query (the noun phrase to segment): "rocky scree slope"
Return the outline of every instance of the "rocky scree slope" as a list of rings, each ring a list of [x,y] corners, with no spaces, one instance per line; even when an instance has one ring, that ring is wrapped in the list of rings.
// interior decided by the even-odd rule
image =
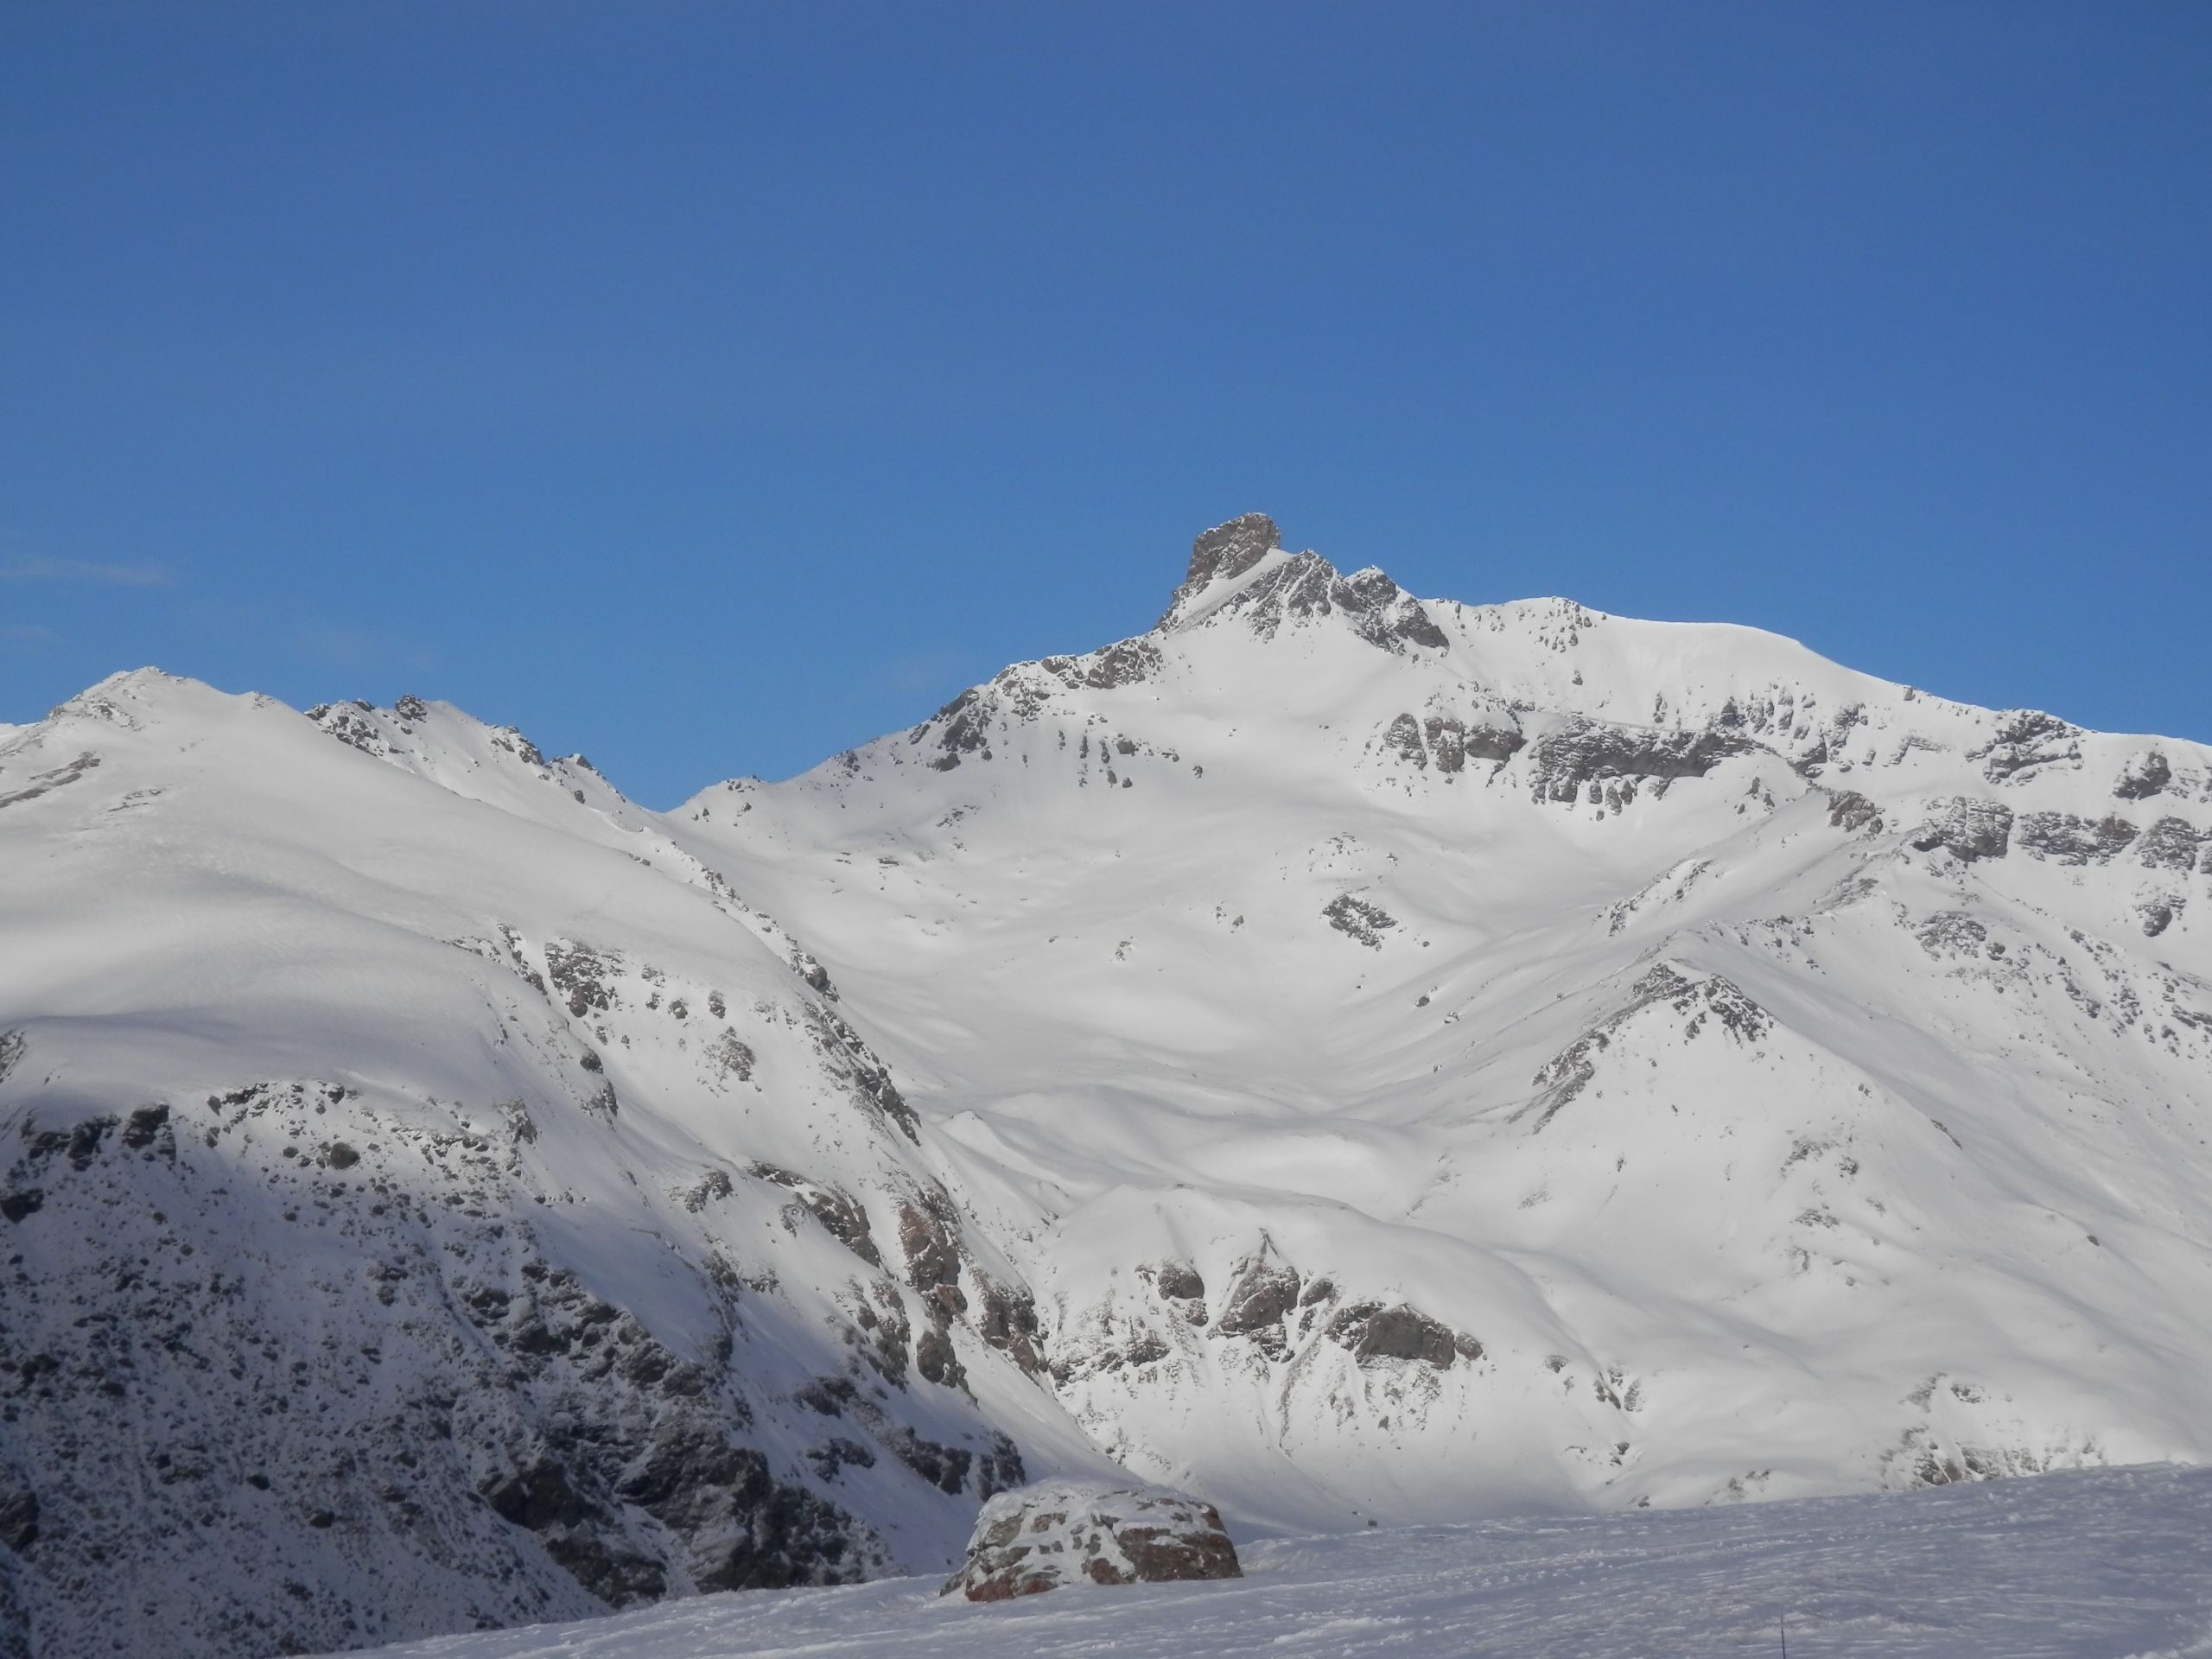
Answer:
[[[928,720],[776,786],[741,779],[656,816],[591,770],[433,702],[293,710],[144,671],[114,678],[0,744],[0,1652],[289,1651],[588,1612],[687,1591],[945,1570],[983,1498],[1027,1477],[1132,1471],[1217,1499],[1240,1526],[1320,1527],[1904,1485],[2204,1452],[2212,988],[2205,925],[2212,753],[1919,696],[1750,630],[1634,623],[1554,601],[1478,608],[1411,599],[1377,571],[1344,575],[1254,515],[1206,534],[1160,625],[1096,652],[1014,666]]]

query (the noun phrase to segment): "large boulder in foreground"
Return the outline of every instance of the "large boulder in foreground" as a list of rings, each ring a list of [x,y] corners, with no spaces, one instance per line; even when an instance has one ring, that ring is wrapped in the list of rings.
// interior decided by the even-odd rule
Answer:
[[[982,1506],[963,1566],[944,1586],[943,1594],[963,1593],[971,1601],[995,1601],[1043,1592],[1067,1583],[1117,1584],[1241,1577],[1236,1550],[1214,1506],[1167,1488],[1121,1485],[1110,1482],[1056,1479],[998,1494]]]

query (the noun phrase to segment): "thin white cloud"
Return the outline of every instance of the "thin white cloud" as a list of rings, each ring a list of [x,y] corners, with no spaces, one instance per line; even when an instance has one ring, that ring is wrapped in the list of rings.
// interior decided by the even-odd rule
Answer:
[[[355,671],[377,666],[422,672],[435,665],[435,652],[386,632],[306,623],[293,629],[291,641],[294,655],[316,665]]]
[[[950,650],[925,649],[902,653],[880,663],[871,678],[875,687],[898,696],[920,696],[936,693],[966,681],[969,654]]]
[[[40,649],[58,643],[60,636],[50,627],[35,624],[0,625],[0,651],[12,652]]]
[[[172,574],[159,565],[111,563],[33,556],[0,563],[0,582],[74,583],[115,588],[148,588],[169,586]]]

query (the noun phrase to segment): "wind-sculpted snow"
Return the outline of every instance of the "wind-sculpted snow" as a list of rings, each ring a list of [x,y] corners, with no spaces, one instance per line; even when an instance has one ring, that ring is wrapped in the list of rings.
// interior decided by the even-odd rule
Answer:
[[[663,816],[639,809],[588,765],[425,699],[293,710],[143,671],[106,681],[0,749],[0,1650],[265,1653],[589,1612],[696,1590],[944,1572],[990,1493],[1049,1475],[1136,1478],[1193,1491],[1241,1525],[1307,1529],[1704,1504],[2205,1456],[2212,1408],[2212,753],[2180,741],[2096,734],[2032,711],[1981,711],[1853,673],[1753,630],[1630,622],[1560,600],[1466,607],[1286,550],[1257,514],[1205,536],[1160,627],[1099,651],[1014,665],[928,718],[779,785],[737,779]]]
[[[1776,1655],[1890,1659],[2173,1659],[2212,1653],[2212,1563],[2202,1544],[2212,1521],[2212,1478],[2199,1470],[2090,1471],[1992,1486],[1624,1516],[1550,1517],[1238,1543],[1244,1576],[1217,1582],[1080,1586],[988,1605],[938,1598],[934,1580],[708,1599],[579,1624],[443,1639],[392,1652],[390,1659],[735,1659],[741,1655],[803,1653],[823,1659],[1282,1659],[1283,1655],[1453,1656],[1453,1659],[1649,1659],[1649,1656]]]

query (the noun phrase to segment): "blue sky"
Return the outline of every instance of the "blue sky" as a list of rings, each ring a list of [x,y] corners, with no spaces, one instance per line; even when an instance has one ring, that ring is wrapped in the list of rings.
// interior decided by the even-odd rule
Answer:
[[[1105,643],[1154,620],[1201,526],[1255,507],[1345,566],[1379,563],[1414,591],[1478,601],[1562,592],[1605,610],[1770,626],[1854,665],[1980,702],[2043,706],[2092,726],[2212,736],[2212,5],[2106,3],[1309,5],[349,3],[137,6],[13,0],[0,9],[0,720],[25,720],[110,671],[145,663],[285,697],[442,696],[595,763],[654,805],[733,772],[783,775],[922,714],[1007,661]]]

